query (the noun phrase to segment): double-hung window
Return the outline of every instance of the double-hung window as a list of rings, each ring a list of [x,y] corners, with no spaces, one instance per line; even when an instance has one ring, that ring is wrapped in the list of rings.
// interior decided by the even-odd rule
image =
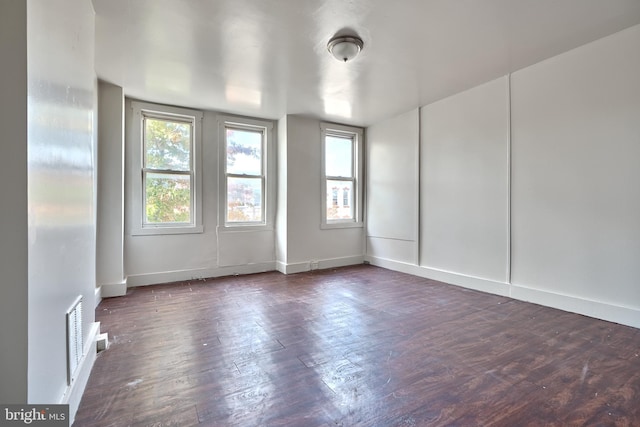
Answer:
[[[323,161],[322,168],[323,173],[322,186],[322,224],[323,228],[362,226],[362,162],[361,158],[363,133],[361,129],[347,126],[328,124],[323,123],[321,127],[322,135],[322,157]]]
[[[270,225],[272,221],[274,207],[271,198],[273,198],[271,165],[273,161],[270,151],[272,123],[270,122],[229,117],[223,117],[220,123],[222,145],[223,149],[221,153],[223,175],[221,181],[221,193],[223,197],[220,214],[223,228],[233,228],[248,229],[252,227],[264,227]]]
[[[140,218],[135,221],[134,234],[156,234],[201,232],[200,183],[201,179],[197,162],[200,150],[200,125],[202,118],[202,113],[190,110],[133,102],[134,118],[134,135],[139,135],[139,150],[135,150],[134,160],[139,166],[139,175],[135,177],[134,206]]]

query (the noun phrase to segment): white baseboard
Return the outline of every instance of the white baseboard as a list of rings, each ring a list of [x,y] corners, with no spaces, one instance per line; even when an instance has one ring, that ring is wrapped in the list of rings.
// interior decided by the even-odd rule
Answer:
[[[295,263],[281,263],[282,265],[278,271],[282,272],[284,274],[294,274],[309,271],[311,271],[310,262],[299,262]]]
[[[640,310],[632,307],[625,307],[578,297],[565,295],[548,291],[517,285],[489,280],[415,265],[377,257],[366,256],[365,260],[377,266],[413,275],[498,295],[510,297],[514,299],[537,304],[620,324],[640,328]]]
[[[127,287],[133,287],[142,286],[180,281],[193,280],[215,277],[250,274],[276,270],[276,262],[265,262],[259,263],[235,266],[229,266],[214,268],[208,268],[172,271],[129,275],[127,279]]]
[[[93,308],[97,308],[100,303],[102,299],[101,286],[97,286],[95,289],[95,297],[94,302],[95,300],[95,307]]]
[[[66,389],[60,401],[61,404],[69,404],[69,413],[70,421],[69,425],[72,425],[88,381],[89,377],[97,356],[96,343],[96,339],[100,332],[100,322],[94,322],[91,326],[87,339],[85,342],[84,355],[80,361],[77,370],[77,374],[74,380]]]
[[[278,271],[284,274],[294,274],[319,269],[325,269],[341,267],[352,265],[358,265],[364,263],[364,256],[353,256],[316,260],[302,261],[304,262],[289,263],[277,262],[276,266]]]
[[[250,274],[271,271],[278,271],[284,274],[292,274],[309,271],[316,269],[326,269],[361,264],[365,261],[363,255],[323,259],[292,263],[285,263],[281,261],[268,262],[234,266],[227,266],[215,268],[209,268],[171,271],[154,273],[138,274],[132,274],[127,277],[127,287],[133,287],[187,280],[194,280],[211,277],[218,277],[234,275]],[[105,292],[105,285],[102,285],[102,298],[106,297]]]
[[[535,303],[541,305],[600,319],[634,327],[640,328],[640,310],[635,308],[620,306],[573,296],[565,295],[544,290],[530,288],[525,286],[517,285],[511,285],[511,297],[523,301]]]
[[[364,260],[364,255],[359,255],[357,256],[352,256],[319,260],[318,263],[319,269],[325,269],[341,267],[355,265],[363,264]]]
[[[113,297],[122,296],[126,295],[127,283],[127,279],[123,280],[123,281],[116,283],[100,284],[100,292],[101,298],[106,298]]]
[[[509,296],[509,284],[502,282],[436,269],[427,267],[423,267],[415,265],[377,257],[368,256],[364,258],[373,265],[422,277],[443,282],[449,284],[460,286],[466,288],[503,296]]]

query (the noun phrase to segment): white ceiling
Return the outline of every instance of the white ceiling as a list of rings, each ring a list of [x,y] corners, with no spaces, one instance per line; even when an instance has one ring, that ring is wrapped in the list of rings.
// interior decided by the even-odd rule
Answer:
[[[640,23],[640,0],[176,0],[93,0],[96,13],[96,70],[99,78],[122,86],[128,96],[158,102],[273,119],[289,114],[301,114],[338,122],[365,126],[453,94],[631,26]],[[356,32],[365,42],[361,55],[349,63],[339,63],[326,50],[327,41],[338,32]]]

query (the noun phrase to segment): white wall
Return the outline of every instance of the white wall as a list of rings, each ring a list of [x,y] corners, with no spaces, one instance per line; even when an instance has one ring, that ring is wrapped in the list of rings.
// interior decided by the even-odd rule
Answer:
[[[500,282],[506,282],[508,254],[508,87],[507,78],[501,78],[421,108],[421,161],[420,214],[421,226],[420,245],[421,249],[420,264],[425,267]]]
[[[579,311],[601,310],[617,312],[615,320],[640,326],[640,184],[640,25],[514,73],[512,77],[513,174],[512,189],[513,260],[512,269],[515,296],[555,305],[569,304]]]
[[[366,150],[367,226],[367,254],[374,257],[412,264],[418,264],[418,199],[419,177],[418,172],[419,164],[419,110],[415,109],[367,128]]]
[[[144,285],[197,278],[275,270],[275,230],[253,231],[218,231],[218,195],[219,146],[218,113],[205,110],[202,127],[202,194],[203,232],[192,234],[154,235],[133,235],[129,226],[125,227],[124,250],[124,263],[128,286]],[[131,133],[132,108],[131,101],[127,99],[125,103],[126,141],[125,158],[127,175],[138,169],[132,163],[132,150],[138,149],[139,143]],[[132,209],[133,186],[131,181],[125,177],[125,224],[132,224],[136,217]]]
[[[124,94],[121,87],[100,80],[98,87],[98,123],[104,125],[99,125],[98,134],[98,167],[97,224],[96,273],[97,284],[101,289],[104,296],[123,295],[126,289],[124,266],[124,110]]]
[[[28,403],[72,403],[71,414],[75,412],[78,397],[70,394],[85,387],[79,380],[72,388],[67,388],[65,314],[79,294],[84,298],[83,331],[88,357],[80,370],[88,375],[95,353],[94,337],[95,333],[94,312],[96,225],[95,168],[95,144],[96,80],[94,70],[94,15],[91,2],[86,0],[28,0],[27,5],[28,63],[28,174],[29,219],[28,274],[29,285],[28,310]]]
[[[0,347],[0,403],[23,403],[27,402],[28,290],[27,158],[27,2],[0,2],[0,56],[2,60],[2,77],[0,81],[0,128],[2,132],[2,154],[0,158],[0,181],[6,184],[0,187],[0,198],[2,202],[0,228],[0,272]]]
[[[287,128],[286,143],[287,166],[279,165],[280,169],[286,167],[286,237],[280,237],[286,239],[286,261],[279,259],[278,268],[284,272],[289,273],[310,270],[312,261],[318,262],[319,268],[327,268],[335,266],[362,263],[364,254],[364,228],[321,229],[321,158],[322,152],[320,122],[316,119],[293,115],[289,115],[286,119]],[[280,153],[280,158],[286,156]]]
[[[377,248],[369,246],[366,258],[374,264],[446,282],[550,306],[640,328],[640,221],[640,167],[640,26],[636,26],[522,70],[422,108],[420,119],[420,264],[409,264],[380,256]],[[370,164],[368,195],[390,192],[373,174],[380,172]],[[371,142],[378,145],[380,129],[392,129],[393,120],[370,127]],[[385,213],[371,207],[368,213],[370,223],[384,222]],[[408,166],[396,157],[387,167],[399,174]]]

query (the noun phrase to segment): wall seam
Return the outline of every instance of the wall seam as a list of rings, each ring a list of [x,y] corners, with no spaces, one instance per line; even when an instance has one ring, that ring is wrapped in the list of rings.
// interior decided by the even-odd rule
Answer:
[[[506,280],[509,287],[509,296],[512,296],[512,229],[511,225],[512,215],[512,139],[512,92],[511,83],[512,73],[507,74],[507,245]]]
[[[415,231],[416,235],[415,244],[415,257],[414,261],[416,266],[420,266],[421,254],[421,155],[422,127],[423,129],[422,120],[422,111],[425,106],[422,106],[417,108],[417,119],[418,135],[416,147],[416,174],[415,178],[417,183],[416,186],[416,218]]]

